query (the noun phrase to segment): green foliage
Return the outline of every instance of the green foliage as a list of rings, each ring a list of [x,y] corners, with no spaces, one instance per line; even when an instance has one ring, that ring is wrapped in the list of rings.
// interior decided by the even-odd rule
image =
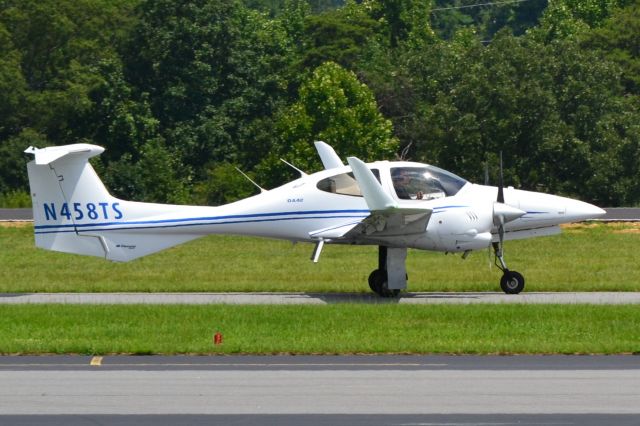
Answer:
[[[131,2],[126,0],[111,1],[103,0],[58,1],[50,0],[4,0],[0,9],[0,153],[0,192],[15,189],[27,190],[24,149],[30,145],[42,146],[83,141],[92,136],[92,126],[96,123],[88,118],[96,107],[91,93],[105,82],[96,68],[102,61],[117,58],[115,45],[128,26]]]
[[[243,2],[247,7],[268,13],[272,16],[278,17],[286,13],[288,6],[292,3],[305,3],[308,10],[314,13],[320,13],[335,9],[344,5],[345,0],[243,0]]]
[[[389,45],[394,48],[407,41],[420,44],[426,41],[432,40],[434,35],[429,20],[431,7],[430,2],[419,0],[366,0],[362,2],[364,8],[368,11],[372,18],[381,23],[383,28],[383,33]]]
[[[540,26],[535,32],[537,37],[549,41],[558,38],[564,38],[584,35],[591,28],[597,28],[607,19],[616,8],[625,6],[633,0],[560,0],[550,2],[541,20]]]
[[[374,20],[367,16],[361,8],[351,5],[352,14],[339,10],[317,15],[311,15],[306,18],[304,31],[305,35],[305,41],[302,45],[303,51],[303,63],[305,67],[314,68],[327,61],[332,61],[346,67],[351,66],[359,56],[362,49],[373,35],[377,24]]]
[[[306,0],[285,0],[284,5],[284,9],[280,17],[282,24],[290,38],[300,43],[300,39],[304,36],[304,20],[311,12],[309,4]]]
[[[26,167],[26,163],[29,159],[27,155],[23,153],[26,148],[30,146],[42,147],[51,144],[45,136],[31,129],[27,128],[20,133],[10,137],[0,143],[0,177],[0,193],[7,193],[16,190],[26,191],[28,187],[28,180]]]
[[[117,59],[108,59],[100,62],[95,69],[103,78],[103,82],[92,91],[91,96],[95,106],[87,117],[87,132],[91,134],[93,140],[109,148],[101,157],[108,162],[112,160],[116,161],[124,155],[130,155],[137,159],[140,154],[140,149],[149,141],[160,137],[159,133],[160,123],[152,114],[147,95],[143,94],[136,99],[133,88],[127,82],[124,75],[122,63]]]
[[[0,192],[0,208],[28,208],[32,206],[31,197],[29,193],[24,191],[18,190],[14,190],[3,194]]]
[[[182,164],[178,158],[168,150],[160,140],[155,139],[146,142],[140,149],[139,155],[135,158],[129,154],[124,154],[120,159],[110,162],[108,168],[102,171],[103,178],[106,185],[111,190],[113,194],[121,198],[142,201],[183,204],[189,201],[187,186],[191,177],[191,172],[190,168]],[[105,168],[98,165],[99,170]]]
[[[211,161],[221,161],[238,155],[237,147],[247,145],[254,135],[248,132],[252,120],[271,113],[286,88],[286,82],[281,73],[287,69],[289,41],[283,27],[259,14],[245,9],[238,0],[209,1],[195,0],[185,2],[163,1],[144,1],[140,8],[140,19],[128,48],[131,53],[127,67],[128,76],[139,92],[147,96],[153,116],[159,120],[161,133],[165,139],[168,148],[178,153],[185,162],[199,169]]]
[[[627,91],[636,95],[640,95],[640,2],[637,1],[625,8],[617,10],[603,25],[586,35],[582,45],[583,49],[599,49],[608,58],[621,66],[623,73],[623,82]]]
[[[207,179],[197,184],[194,190],[194,200],[197,204],[210,205],[219,205],[228,203],[245,198],[256,192],[256,188],[238,171],[234,165],[227,163],[218,163],[207,169]]]
[[[489,163],[493,182],[498,151],[505,152],[505,179],[512,185],[576,196],[599,204],[640,204],[639,106],[640,102],[639,6],[638,0],[538,1],[453,8],[472,5],[468,0],[363,0],[77,0],[0,0],[0,193],[27,190],[25,147],[88,142],[107,148],[96,164],[107,184],[120,197],[151,201],[222,203],[252,191],[229,165],[237,165],[270,187],[294,175],[277,160],[282,156],[309,172],[321,167],[311,142],[320,138],[333,145],[341,156],[354,155],[373,160],[400,155],[446,167],[472,180],[483,181],[484,163]]]
[[[115,2],[86,0],[58,2],[54,1],[26,0],[15,1],[7,0],[0,15],[0,22],[7,29],[12,45],[20,51],[20,69],[27,89],[23,115],[21,124],[45,133],[51,138],[56,140],[77,137],[76,129],[79,119],[94,106],[89,95],[92,89],[100,83],[100,77],[92,68],[102,59],[115,55],[113,48],[109,48],[110,41],[117,37],[119,28],[126,27],[121,11],[129,7],[124,0]]]
[[[461,0],[437,0],[432,3],[431,24],[440,37],[448,40],[453,38],[456,32],[462,28],[471,29],[477,38],[484,41],[491,40],[496,32],[507,26],[515,35],[523,35],[528,29],[537,25],[539,19],[549,2],[545,0],[539,0],[519,2],[473,2]],[[478,5],[473,7],[467,6]]]
[[[23,108],[26,96],[27,85],[21,70],[20,64],[22,56],[20,50],[14,47],[10,34],[0,21],[0,138],[4,138],[17,132],[22,118],[17,112]]]
[[[379,112],[373,95],[366,85],[359,82],[355,74],[332,62],[328,62],[315,69],[312,75],[302,85],[299,92],[299,100],[291,106],[280,112],[276,125],[280,138],[278,149],[265,159],[261,166],[262,175],[272,183],[282,176],[284,169],[277,161],[279,156],[286,158],[302,170],[317,170],[322,168],[312,142],[316,140],[323,140],[332,145],[337,152],[357,156],[365,161],[391,157],[396,150],[398,141],[393,137],[391,122],[383,117]]]

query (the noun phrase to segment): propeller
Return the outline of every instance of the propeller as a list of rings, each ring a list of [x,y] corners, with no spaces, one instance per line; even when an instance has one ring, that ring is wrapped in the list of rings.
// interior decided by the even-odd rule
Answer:
[[[485,162],[484,165],[484,184],[485,186],[489,186],[489,173],[488,162]]]
[[[504,225],[507,223],[517,219],[527,213],[526,212],[514,207],[505,204],[503,182],[503,167],[502,150],[500,154],[499,182],[498,187],[497,199],[493,204],[493,223],[498,228],[499,244],[497,254],[502,263],[502,250],[504,238]]]
[[[504,203],[503,180],[503,160],[502,151],[500,151],[499,174],[499,184],[498,189],[497,202],[502,203]]]

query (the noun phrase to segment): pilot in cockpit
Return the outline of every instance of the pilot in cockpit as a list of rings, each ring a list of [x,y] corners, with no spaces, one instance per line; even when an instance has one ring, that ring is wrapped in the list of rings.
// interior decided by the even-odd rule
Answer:
[[[421,168],[394,168],[391,172],[393,185],[398,198],[408,200],[428,200],[436,198],[441,198],[446,196],[446,192],[437,177],[433,176],[429,170]]]
[[[398,198],[403,199],[423,199],[423,192],[419,190],[417,191],[411,191],[411,186],[412,180],[410,171],[404,168],[397,168],[392,171],[392,181]]]

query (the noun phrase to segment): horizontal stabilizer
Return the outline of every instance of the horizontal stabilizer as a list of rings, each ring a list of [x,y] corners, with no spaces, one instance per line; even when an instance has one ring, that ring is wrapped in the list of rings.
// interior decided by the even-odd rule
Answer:
[[[73,155],[87,159],[100,154],[104,152],[104,148],[96,145],[86,144],[72,144],[74,145],[54,146],[39,149],[31,146],[23,152],[34,155],[35,159],[35,164],[40,165],[45,165],[68,156]]]

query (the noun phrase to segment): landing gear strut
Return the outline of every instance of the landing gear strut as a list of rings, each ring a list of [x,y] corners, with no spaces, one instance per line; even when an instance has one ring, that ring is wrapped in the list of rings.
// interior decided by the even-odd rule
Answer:
[[[389,248],[385,246],[379,246],[378,264],[378,268],[371,273],[368,279],[371,290],[380,296],[385,298],[396,297],[402,289],[406,288],[407,277],[405,263],[407,248]]]
[[[500,282],[501,289],[507,294],[518,294],[524,289],[525,281],[523,276],[518,272],[509,270],[507,267],[503,257],[502,245],[497,242],[492,244],[495,252],[496,262],[496,266],[503,271],[503,273]]]

